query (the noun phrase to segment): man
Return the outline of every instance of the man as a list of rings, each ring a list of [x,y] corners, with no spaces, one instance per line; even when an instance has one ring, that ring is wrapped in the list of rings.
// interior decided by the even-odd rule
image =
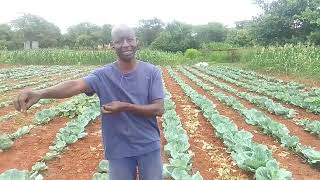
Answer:
[[[25,111],[41,99],[46,98],[67,98],[82,93],[89,95],[97,94],[100,100],[102,116],[102,134],[105,151],[105,158],[109,160],[109,165],[110,171],[109,176],[111,180],[132,180],[136,179],[136,167],[138,167],[140,180],[158,180],[162,179],[162,164],[160,154],[160,136],[159,129],[157,125],[156,116],[162,116],[164,109],[163,101],[164,95],[160,70],[155,66],[135,59],[138,43],[134,31],[125,25],[116,26],[112,31],[112,41],[113,47],[118,57],[117,61],[96,70],[82,79],[67,81],[55,86],[36,91],[26,89],[21,92],[14,101],[15,108],[19,111]]]

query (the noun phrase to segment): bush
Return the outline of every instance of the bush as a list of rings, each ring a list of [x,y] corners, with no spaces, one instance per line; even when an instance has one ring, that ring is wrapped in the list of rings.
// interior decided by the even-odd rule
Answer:
[[[309,37],[310,42],[315,44],[316,45],[320,45],[320,31],[316,32],[313,32],[309,35],[308,39]]]
[[[201,56],[201,52],[196,49],[187,49],[184,54],[185,57],[191,59],[195,59],[200,57]]]
[[[202,44],[201,47],[202,49],[207,50],[222,50],[226,49],[235,48],[235,46],[224,42],[210,42],[212,43]]]

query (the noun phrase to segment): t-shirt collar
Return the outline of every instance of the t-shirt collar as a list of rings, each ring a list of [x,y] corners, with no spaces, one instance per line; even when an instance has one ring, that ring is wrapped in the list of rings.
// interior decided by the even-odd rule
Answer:
[[[118,61],[113,62],[112,66],[115,70],[116,69],[117,72],[123,76],[130,76],[136,73],[139,67],[141,62],[140,60],[136,60],[137,62],[135,69],[134,69],[131,71],[127,73],[123,73],[119,68],[117,65],[117,63]]]

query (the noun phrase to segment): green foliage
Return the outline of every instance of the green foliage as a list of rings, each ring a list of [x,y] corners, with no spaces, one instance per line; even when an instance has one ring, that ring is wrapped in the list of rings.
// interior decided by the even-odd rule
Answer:
[[[272,156],[271,151],[269,151],[265,145],[259,145],[251,147],[253,149],[244,148],[238,149],[238,152],[236,153],[232,153],[232,156],[235,161],[240,168],[245,170],[255,172],[258,168],[266,166],[267,162],[271,160],[272,160]]]
[[[108,174],[104,173],[95,173],[93,176],[93,180],[109,180],[109,178]]]
[[[13,141],[11,139],[9,135],[5,134],[1,134],[0,137],[0,151],[8,149],[13,145]]]
[[[227,43],[225,42],[210,42],[212,43],[203,44],[201,45],[201,49],[208,50],[223,50],[227,49],[236,48],[236,45]]]
[[[37,172],[36,171],[38,172],[43,171],[48,169],[47,164],[46,166],[45,162],[37,162],[31,167],[33,168],[31,168],[33,172]]]
[[[108,180],[109,178],[108,171],[109,173],[109,164],[107,160],[101,160],[97,168],[97,172],[93,175],[93,180]]]
[[[38,175],[37,173],[33,174],[27,171],[22,171],[15,169],[11,169],[6,171],[1,174],[0,175],[0,180],[43,180],[43,179],[42,175]]]
[[[22,43],[22,38],[20,33],[12,30],[10,26],[6,24],[0,24],[0,50],[11,50],[16,49],[20,47],[21,47]],[[19,46],[18,44],[20,43],[21,45]]]
[[[184,54],[185,57],[191,59],[195,59],[200,57],[201,56],[201,52],[196,49],[187,49],[185,53]]]
[[[258,168],[255,174],[255,179],[260,180],[293,180],[292,175],[290,172],[284,170],[279,168],[279,166],[277,162],[273,160],[271,160],[267,162],[266,167],[262,167]]]
[[[194,36],[192,30],[192,26],[187,24],[180,23],[180,22],[175,21],[173,22],[168,24],[163,32],[159,34],[159,35],[151,44],[152,48],[164,51],[179,52],[177,51],[184,52],[186,49],[191,48],[196,48],[200,47]]]
[[[116,54],[112,51],[105,51],[83,50],[80,51],[76,50],[69,50],[63,49],[65,50],[53,49],[39,49],[37,50],[30,50],[8,51],[0,51],[0,62],[8,64],[21,64],[28,65],[32,64],[43,65],[51,65],[55,64],[66,65],[91,64],[96,65],[100,64],[104,64],[112,62],[116,60]]]
[[[164,120],[162,124],[164,131],[164,136],[167,142],[167,143],[164,147],[164,151],[170,156],[169,161],[171,163],[163,165],[163,171],[164,177],[171,177],[177,180],[183,179],[190,180],[201,180],[203,179],[199,172],[196,172],[193,176],[189,175],[191,168],[191,160],[190,145],[188,139],[187,132],[183,128],[180,119],[175,110],[175,103],[171,99],[171,95],[165,88],[165,98],[164,102],[165,106],[165,111],[163,116]]]
[[[0,175],[0,180],[28,180],[30,175],[31,174],[26,171],[20,171],[16,169],[11,169],[7,171],[6,171]]]
[[[308,7],[303,11],[299,17],[300,18],[304,20],[305,22],[309,22],[312,25],[317,25],[315,26],[320,27],[320,13],[319,9],[320,5],[320,1],[318,0],[312,0],[308,1]]]
[[[185,59],[185,58],[181,52],[174,53],[155,50],[149,49],[142,49],[138,51],[138,59],[140,59],[144,61],[149,62],[153,64],[160,65],[175,65],[179,64],[192,63],[192,60],[189,60]]]
[[[203,56],[207,58],[209,61],[218,62],[222,62],[220,63],[227,62],[232,62],[239,61],[240,56],[238,52],[234,50],[230,51],[231,49],[235,49],[235,47],[238,47],[234,44],[230,44],[225,42],[212,42],[210,43],[201,45],[201,49]]]
[[[294,82],[286,82],[265,76],[259,75],[261,76],[253,76],[254,74],[253,72],[249,73],[245,71],[241,70],[235,70],[231,71],[219,70],[219,68],[209,68],[212,70],[204,70],[209,74],[234,84],[238,86],[246,88],[253,92],[255,92],[263,94],[293,105],[298,106],[312,112],[316,114],[320,114],[320,105],[317,100],[320,93],[319,88],[315,88],[311,89],[306,88],[302,85]],[[290,111],[287,111],[289,116],[290,118]],[[305,91],[301,91],[302,88]],[[256,85],[259,84],[259,87]]]
[[[305,42],[309,33],[317,31],[320,27],[320,13],[318,9],[317,9],[320,5],[320,0],[294,0],[296,1],[288,0],[284,0],[272,1],[271,3],[267,3],[263,0],[256,1],[264,10],[264,14],[261,15],[253,20],[249,27],[258,43],[264,45],[268,45],[276,43],[279,44],[292,43]]]
[[[155,19],[139,20],[139,25],[137,29],[137,33],[136,33],[139,39],[140,44],[141,44],[144,46],[149,46],[159,35],[163,30],[164,24],[160,19],[154,18]]]
[[[34,126],[35,125],[27,125],[29,126],[24,126],[20,128],[15,132],[9,135],[12,141],[13,140],[14,140],[24,135],[29,133]]]
[[[305,157],[307,157],[309,163],[314,164],[320,164],[320,152],[310,147],[306,146],[299,145],[298,147],[297,145],[297,151],[301,152]]]
[[[15,140],[23,136],[24,135],[29,133],[34,126],[35,125],[27,125],[29,126],[24,126],[20,128],[16,131],[10,134],[9,135],[5,134],[0,135],[0,151],[8,149],[13,145]]]
[[[57,47],[58,46],[58,42],[61,37],[60,29],[55,25],[47,21],[43,18],[42,17],[30,14],[24,14],[23,16],[19,17],[11,22],[12,26],[18,33],[23,35],[22,36],[24,41],[39,41],[39,46],[43,48],[53,47]]]
[[[107,44],[111,43],[112,39],[111,34],[112,29],[112,25],[108,24],[106,24],[102,26],[101,29],[100,34],[98,31],[98,35],[100,35],[101,41],[103,44]]]
[[[312,133],[310,134],[314,134],[319,137],[320,137],[320,121],[313,120],[315,121],[305,119],[304,120],[300,120],[296,122],[297,124],[302,126],[303,128],[304,126],[304,130],[310,132]]]
[[[101,160],[98,167],[97,172],[101,173],[105,173],[109,172],[109,164],[107,160]]]
[[[250,47],[254,45],[255,44],[254,39],[251,32],[247,29],[232,29],[228,31],[227,37],[225,42],[229,44],[232,44],[241,47]]]
[[[111,50],[76,50],[44,49],[39,49],[37,50],[31,50],[9,51],[0,51],[0,63],[7,64],[21,64],[28,65],[32,64],[39,65],[102,65],[114,62],[117,58],[115,53]],[[137,58],[150,63],[158,65],[168,65],[192,63],[195,62],[191,59],[186,59],[181,52],[177,52],[179,53],[166,52],[148,49],[142,49],[137,52]]]
[[[65,33],[64,38],[62,44],[64,46],[75,49],[95,49],[99,46],[97,45],[105,44],[109,44],[111,41],[111,34],[112,26],[107,24],[102,26],[102,27],[86,22],[85,22],[69,27],[66,34]]]
[[[221,23],[215,22],[210,22],[209,24],[196,26],[194,28],[194,33],[196,33],[196,36],[195,36],[198,42],[204,43],[217,42],[221,42],[225,40],[227,30],[225,26]]]
[[[220,138],[222,138],[224,143],[232,154],[233,159],[234,159],[240,168],[250,171],[254,172],[260,167],[265,167],[267,162],[273,159],[271,154],[272,152],[264,145],[254,143],[252,140],[253,135],[251,133],[243,131],[239,131],[236,125],[228,118],[224,116],[221,116],[215,107],[215,105],[206,97],[199,94],[188,85],[170,68],[168,70],[170,75],[180,86],[183,90],[191,99],[197,106],[199,106],[204,115],[210,122],[217,132],[216,135]],[[186,71],[182,71],[184,74],[198,85],[207,91],[216,96],[219,100],[223,98],[226,104],[235,106],[236,110],[245,110],[245,108],[239,108],[239,105],[234,105],[234,104],[235,100],[231,101],[232,98],[220,93],[215,92],[214,90],[191,74]],[[280,170],[286,172],[285,168]]]
[[[33,124],[37,125],[49,123],[48,122],[51,120],[55,117],[59,115],[60,112],[55,109],[46,109],[36,113],[33,119]]]
[[[249,124],[260,127],[265,134],[269,134],[276,138],[277,140],[281,142],[282,146],[292,150],[298,154],[299,154],[306,158],[310,164],[315,164],[315,165],[319,163],[318,159],[317,159],[320,152],[308,147],[306,147],[299,142],[299,138],[295,136],[289,135],[290,131],[288,129],[285,125],[273,120],[268,116],[262,112],[256,109],[249,109],[244,106],[241,102],[234,97],[225,95],[224,93],[217,92],[212,89],[208,85],[204,83],[192,74],[185,70],[181,69],[182,73],[183,73],[190,79],[205,90],[214,96],[220,101],[238,111],[245,117],[245,121]],[[219,77],[225,80],[224,72],[211,71],[212,75]],[[241,157],[237,156],[239,161],[237,161],[242,163]],[[199,69],[206,70],[203,68],[197,68]],[[232,73],[225,72],[225,73],[230,74]],[[256,87],[257,82],[254,86]],[[251,163],[251,161],[248,162]]]
[[[208,58],[211,61],[219,63],[230,62],[231,62],[229,53],[225,51],[213,51],[215,52],[211,52]]]
[[[249,68],[255,69],[288,74],[295,74],[300,73],[312,75],[320,74],[320,68],[319,64],[320,58],[320,49],[314,46],[308,45],[301,45],[303,44],[293,45],[288,44],[283,46],[272,46],[265,48],[259,48],[255,50],[255,52],[250,59],[247,59],[247,64]]]
[[[309,36],[308,37],[309,41],[314,44],[316,45],[320,45],[320,31],[315,31],[317,32],[311,32]]]
[[[97,99],[93,97],[88,98],[88,97],[81,98],[80,96],[79,103],[74,103],[77,104],[77,108],[79,113],[76,119],[69,121],[65,127],[60,129],[56,136],[55,140],[52,146],[49,147],[49,150],[43,158],[43,160],[51,160],[57,158],[60,153],[67,147],[67,145],[75,143],[77,140],[82,138],[88,135],[84,132],[86,127],[90,121],[94,120],[100,113],[100,107]]]

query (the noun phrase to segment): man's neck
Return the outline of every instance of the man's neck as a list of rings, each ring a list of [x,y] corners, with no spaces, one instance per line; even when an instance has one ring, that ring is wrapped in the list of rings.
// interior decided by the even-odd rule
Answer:
[[[128,62],[118,59],[117,62],[118,67],[122,73],[127,74],[125,73],[129,73],[135,70],[137,64],[137,60],[136,59],[132,59],[132,60]]]

